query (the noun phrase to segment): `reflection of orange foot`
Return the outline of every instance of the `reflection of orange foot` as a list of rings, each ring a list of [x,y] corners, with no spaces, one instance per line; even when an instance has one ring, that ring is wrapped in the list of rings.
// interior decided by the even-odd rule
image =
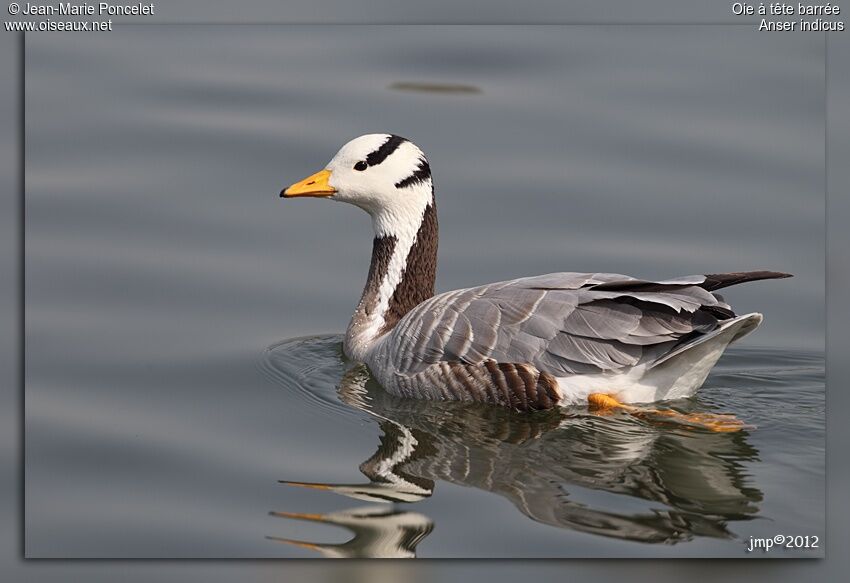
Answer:
[[[642,419],[649,421],[678,423],[686,427],[704,428],[716,432],[735,432],[749,427],[732,415],[724,414],[701,413],[685,414],[669,409],[642,408],[621,403],[615,398],[609,395],[600,393],[593,393],[588,396],[588,405],[590,409],[598,414],[609,414],[616,410],[620,410]]]
[[[747,425],[733,415],[729,414],[696,413],[692,414],[683,414],[669,410],[655,411],[662,416],[669,416],[688,425],[705,428],[715,432],[734,432],[753,427]]]

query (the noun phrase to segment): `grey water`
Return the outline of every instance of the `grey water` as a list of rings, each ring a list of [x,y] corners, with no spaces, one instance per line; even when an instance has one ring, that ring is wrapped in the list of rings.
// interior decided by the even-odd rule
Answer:
[[[504,557],[658,556],[822,556],[824,527],[824,42],[820,35],[758,35],[738,26],[403,26],[131,26],[108,34],[26,35],[25,538],[29,557],[301,557],[346,556]],[[402,401],[385,394],[359,366],[342,358],[339,339],[366,279],[371,238],[369,219],[355,208],[313,200],[280,201],[279,189],[319,169],[351,137],[380,130],[404,135],[426,150],[434,173],[441,232],[437,291],[553,271],[608,271],[649,278],[752,269],[791,271],[793,279],[748,284],[723,293],[739,312],[761,311],[766,323],[725,355],[694,399],[665,404],[680,412],[730,413],[748,424],[744,432],[724,433],[622,414],[599,416],[581,408],[527,416],[482,406]],[[820,536],[820,547],[746,553],[749,537]]]

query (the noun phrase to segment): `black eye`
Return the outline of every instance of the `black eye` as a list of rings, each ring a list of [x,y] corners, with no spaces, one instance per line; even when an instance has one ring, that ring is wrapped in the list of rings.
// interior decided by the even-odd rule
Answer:
[[[364,161],[359,161],[354,165],[354,169],[358,171],[363,171],[367,169],[367,163]]]

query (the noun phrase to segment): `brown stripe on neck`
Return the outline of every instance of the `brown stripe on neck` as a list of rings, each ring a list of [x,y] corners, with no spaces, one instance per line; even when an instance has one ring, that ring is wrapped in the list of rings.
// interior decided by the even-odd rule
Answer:
[[[438,239],[438,224],[435,204],[433,200],[425,209],[422,220],[413,245],[408,255],[404,271],[400,282],[394,291],[384,317],[384,323],[381,334],[391,330],[402,317],[413,308],[434,295],[434,288],[436,272]]]

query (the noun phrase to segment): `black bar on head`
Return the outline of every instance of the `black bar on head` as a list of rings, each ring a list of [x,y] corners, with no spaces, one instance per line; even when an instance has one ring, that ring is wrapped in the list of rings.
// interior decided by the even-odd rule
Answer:
[[[429,164],[424,158],[420,158],[418,169],[411,175],[400,181],[395,184],[396,188],[404,188],[416,184],[422,183],[431,178],[431,174]]]
[[[370,166],[374,166],[381,163],[396,150],[403,143],[407,141],[406,139],[396,135],[391,135],[378,149],[370,153],[366,158],[366,163]]]

